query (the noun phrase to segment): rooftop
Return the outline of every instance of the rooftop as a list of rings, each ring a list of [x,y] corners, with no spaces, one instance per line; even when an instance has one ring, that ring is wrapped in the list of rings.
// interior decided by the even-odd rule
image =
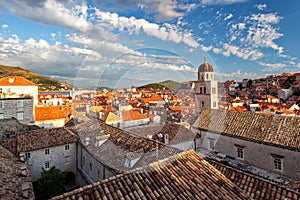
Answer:
[[[152,139],[157,140],[161,142],[165,142],[164,141],[163,137],[159,138],[158,135],[160,133],[164,135],[164,134],[168,134],[168,136],[170,144],[175,144],[186,141],[191,140],[196,136],[192,131],[188,129],[183,126],[175,124],[162,124],[164,125],[145,126],[132,128],[128,129],[139,136],[143,137],[147,137],[152,136]]]
[[[11,152],[6,149],[0,144],[0,177],[1,175],[0,184],[0,199],[34,199],[33,187],[31,181],[30,172],[25,163],[20,161],[20,159],[14,156]]]
[[[171,147],[167,146],[162,143],[146,138],[139,137],[128,132],[113,126],[107,125],[103,120],[92,119],[84,123],[78,125],[72,128],[73,131],[78,134],[82,143],[88,150],[91,153],[102,163],[119,173],[130,170],[130,169],[140,167],[156,161],[162,159],[166,158],[181,152],[181,151]],[[141,157],[134,165],[129,167],[125,166],[125,162],[129,155],[133,154],[137,157]],[[108,137],[101,137],[106,136]]]
[[[194,127],[203,130],[207,130],[229,136],[266,144],[271,145],[278,146],[289,149],[293,150],[300,151],[300,137],[299,133],[300,127],[300,118],[296,117],[292,117],[273,115],[268,115],[260,114],[252,112],[243,112],[224,110],[205,109],[200,115],[194,125]]]
[[[289,199],[300,199],[300,194],[296,191],[277,184],[272,182],[242,171],[228,166],[212,160],[208,160],[208,162],[223,174],[237,186],[242,189],[245,193],[254,199],[284,199],[288,200]]]
[[[0,142],[10,150],[15,153],[30,151],[46,148],[58,146],[70,143],[74,143],[77,141],[77,137],[75,134],[68,130],[63,128],[54,128],[50,129],[42,129],[31,131],[24,133],[16,135],[15,138],[11,139],[4,139]]]
[[[53,200],[66,199],[150,199],[236,199],[250,199],[243,192],[228,179],[192,150],[190,150],[151,164],[142,168],[126,172],[123,174],[115,176],[70,192],[53,198]]]
[[[60,119],[64,118],[64,113],[61,106],[44,106],[42,107],[35,107],[35,121],[51,120],[56,119]]]
[[[20,76],[9,76],[1,78],[0,79],[0,86],[37,86],[36,84],[28,80],[27,79]]]

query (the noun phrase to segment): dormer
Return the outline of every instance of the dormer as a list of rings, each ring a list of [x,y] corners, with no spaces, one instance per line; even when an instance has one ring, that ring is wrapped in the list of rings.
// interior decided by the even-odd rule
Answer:
[[[96,136],[96,141],[95,146],[98,147],[99,147],[103,144],[110,138],[110,134],[105,134],[107,135]]]
[[[134,152],[130,152],[126,154],[126,157],[124,166],[128,168],[133,168],[136,163],[138,162],[142,155],[142,153]]]

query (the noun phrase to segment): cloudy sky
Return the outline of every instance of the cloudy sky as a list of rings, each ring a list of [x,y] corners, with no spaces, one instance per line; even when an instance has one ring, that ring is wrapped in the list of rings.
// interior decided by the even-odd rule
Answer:
[[[67,81],[76,86],[86,85],[93,86],[126,87],[133,85],[138,86],[147,83],[168,80],[182,81],[196,80],[196,70],[206,56],[208,62],[212,64],[220,81],[231,79],[253,78],[264,77],[269,74],[280,74],[287,71],[292,72],[300,72],[299,38],[300,0],[279,1],[235,0],[117,0],[108,1],[92,0],[87,1],[79,0],[1,0],[0,5],[0,65],[20,66],[40,74]]]

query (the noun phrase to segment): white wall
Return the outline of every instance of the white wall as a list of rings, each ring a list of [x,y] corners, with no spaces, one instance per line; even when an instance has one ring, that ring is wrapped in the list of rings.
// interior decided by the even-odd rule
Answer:
[[[42,169],[40,168],[44,167],[44,163],[49,160],[50,165],[50,169],[53,165],[54,166],[62,171],[71,171],[76,174],[76,143],[71,143],[73,144],[69,144],[69,150],[65,150],[65,145],[58,146],[49,148],[50,149],[50,153],[49,155],[45,155],[45,148],[43,149],[38,150],[30,151],[30,155],[29,164],[31,169],[32,179],[34,181],[38,180],[41,176]],[[69,156],[70,158],[70,163],[65,163],[65,157],[66,157]]]

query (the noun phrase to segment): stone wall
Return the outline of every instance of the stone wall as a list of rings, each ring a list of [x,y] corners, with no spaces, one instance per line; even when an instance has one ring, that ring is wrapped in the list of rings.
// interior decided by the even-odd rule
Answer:
[[[300,152],[274,146],[245,140],[209,132],[201,131],[201,149],[206,152],[211,151],[221,152],[236,159],[239,159],[243,162],[248,164],[268,171],[273,172],[292,178],[294,178],[300,175]],[[274,169],[274,155],[279,155],[282,159],[282,165],[283,167],[281,171]],[[237,151],[237,147],[242,147],[244,154],[244,159],[238,158]],[[210,140],[215,140],[214,150],[210,150]]]
[[[54,147],[49,148],[50,152],[49,155],[45,155],[45,149],[30,151],[30,155],[29,162],[32,174],[32,180],[34,181],[38,180],[41,176],[42,169],[40,168],[44,167],[44,163],[48,161],[50,164],[50,169],[53,165],[54,166],[62,171],[70,171],[76,174],[76,143],[71,143],[73,144],[69,144],[69,150],[65,150],[65,145],[62,145]],[[70,157],[70,162],[66,164],[66,157]]]

